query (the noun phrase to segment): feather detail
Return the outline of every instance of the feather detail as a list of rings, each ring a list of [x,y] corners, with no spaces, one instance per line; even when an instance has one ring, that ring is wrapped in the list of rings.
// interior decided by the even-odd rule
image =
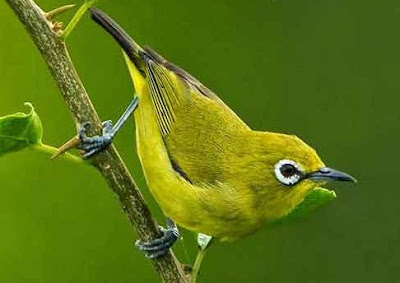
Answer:
[[[175,111],[178,106],[179,108],[179,100],[176,88],[172,81],[168,70],[151,59],[147,57],[146,64],[145,73],[148,81],[148,85],[149,89],[155,110],[160,131],[163,137],[169,133],[172,125],[176,121]]]

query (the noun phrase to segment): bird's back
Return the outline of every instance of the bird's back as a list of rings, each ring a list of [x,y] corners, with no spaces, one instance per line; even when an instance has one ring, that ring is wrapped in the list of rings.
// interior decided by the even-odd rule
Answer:
[[[145,76],[153,104],[154,113],[157,118],[158,126],[173,167],[180,175],[192,183],[197,184],[206,183],[210,184],[220,181],[224,175],[223,171],[230,168],[225,163],[231,155],[237,154],[238,147],[236,143],[240,143],[250,129],[237,115],[212,92],[197,80],[182,69],[170,63],[149,48],[145,48]]]

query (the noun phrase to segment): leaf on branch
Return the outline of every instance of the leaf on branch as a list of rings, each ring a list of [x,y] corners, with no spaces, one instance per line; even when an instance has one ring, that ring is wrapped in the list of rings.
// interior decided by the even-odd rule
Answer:
[[[323,206],[330,202],[336,198],[336,194],[334,191],[319,187],[311,191],[304,199],[294,210],[284,217],[280,219],[274,221],[270,224],[283,224],[295,222],[297,220],[303,219],[307,217],[314,212]]]
[[[30,109],[29,113],[18,112],[7,116],[0,117],[0,156],[11,152],[18,151],[37,144],[41,144],[43,130],[41,122],[39,117],[35,111],[31,103],[26,102],[24,105],[28,106]]]

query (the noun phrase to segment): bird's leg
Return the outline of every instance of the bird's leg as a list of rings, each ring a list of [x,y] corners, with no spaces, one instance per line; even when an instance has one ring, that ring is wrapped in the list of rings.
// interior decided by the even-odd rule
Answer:
[[[148,242],[143,242],[137,241],[135,245],[139,248],[138,249],[145,252],[146,257],[151,258],[156,258],[160,257],[164,255],[168,252],[169,248],[173,246],[174,243],[178,240],[179,236],[179,231],[175,223],[171,219],[167,218],[167,228],[160,226],[159,227],[163,235],[159,238]]]
[[[101,151],[108,147],[111,143],[116,134],[132,113],[134,112],[138,105],[138,96],[136,96],[114,126],[113,127],[112,121],[109,120],[102,123],[103,129],[102,135],[90,137],[86,136],[86,128],[90,123],[87,122],[82,124],[79,131],[79,138],[81,142],[78,146],[78,148],[84,150],[83,158],[88,158]]]

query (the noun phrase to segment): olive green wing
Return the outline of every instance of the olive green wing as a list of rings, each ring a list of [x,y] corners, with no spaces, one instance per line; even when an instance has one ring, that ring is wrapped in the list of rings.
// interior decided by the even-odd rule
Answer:
[[[218,96],[209,89],[206,87],[199,81],[185,70],[172,63],[168,61],[160,55],[154,50],[147,46],[144,49],[154,60],[167,69],[173,72],[173,73],[187,81],[190,86],[194,88],[201,94],[211,99],[218,101],[223,104],[222,100],[220,100]]]
[[[173,83],[170,75],[166,69],[162,66],[150,59],[147,58],[145,71],[151,97],[156,114],[159,130],[164,138],[170,131],[176,119],[176,111],[180,106],[180,101],[176,84]]]
[[[235,147],[233,143],[242,132],[249,130],[248,126],[227,106],[212,92],[205,87],[196,79],[183,70],[172,64],[150,49],[146,48],[145,63],[146,61],[145,74],[148,83],[149,91],[157,118],[159,129],[162,136],[172,164],[177,173],[192,183],[214,183],[222,180],[218,179],[225,174],[220,171],[225,169],[224,163],[230,156],[235,154]]]

